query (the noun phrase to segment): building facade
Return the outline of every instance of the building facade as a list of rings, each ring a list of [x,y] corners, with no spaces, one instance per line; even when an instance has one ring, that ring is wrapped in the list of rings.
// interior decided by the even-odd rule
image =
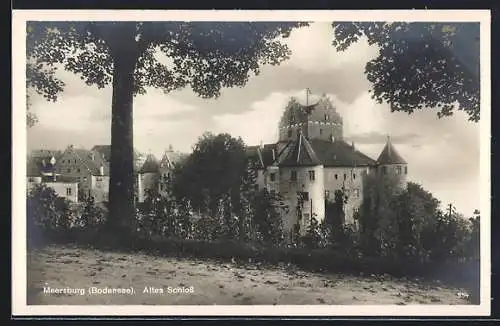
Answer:
[[[335,193],[340,191],[345,195],[344,214],[344,223],[357,225],[356,217],[364,196],[363,186],[365,177],[374,173],[379,181],[391,178],[396,179],[399,187],[405,187],[408,170],[407,163],[397,152],[389,138],[378,159],[374,160],[356,149],[353,143],[349,144],[344,140],[343,129],[343,120],[328,97],[323,96],[312,103],[301,103],[297,98],[292,98],[286,107],[279,124],[279,138],[276,143],[247,147],[247,153],[255,162],[258,186],[280,194],[289,208],[283,222],[285,231],[290,232],[298,225],[301,234],[305,233],[313,217],[320,222],[325,219],[325,206],[327,201],[335,202]]]

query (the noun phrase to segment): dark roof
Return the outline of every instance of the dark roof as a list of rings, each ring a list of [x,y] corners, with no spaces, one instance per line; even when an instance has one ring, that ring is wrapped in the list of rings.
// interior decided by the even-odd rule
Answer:
[[[27,162],[27,175],[30,176],[39,176],[43,174],[44,173],[52,173],[56,171],[56,166],[51,163],[52,155],[44,157],[42,156],[34,157],[32,156],[28,157]]]
[[[91,171],[92,175],[100,175],[100,167],[103,166],[104,170],[104,175],[109,175],[109,164],[105,160],[98,152],[90,150],[84,149],[73,149],[76,154],[82,161],[87,168]]]
[[[146,159],[142,167],[139,172],[140,173],[155,173],[159,171],[160,165],[159,161],[156,158],[153,154],[149,154]]]
[[[396,150],[389,139],[388,139],[386,144],[383,150],[377,160],[378,165],[379,164],[407,164],[407,163]]]
[[[319,161],[326,167],[337,167],[368,166],[372,166],[376,164],[376,161],[357,150],[352,145],[341,140],[331,141],[315,139],[306,141]],[[263,159],[262,161],[263,167],[273,164],[273,157],[272,150],[275,149],[275,156],[283,157],[286,154],[294,156],[290,153],[294,143],[296,142],[288,142],[284,147],[281,153],[277,153],[277,144],[267,144],[261,147],[257,146],[252,146],[246,150],[249,156],[250,154],[257,155],[256,153],[260,150]],[[294,162],[297,162],[296,157]]]
[[[345,166],[349,167],[354,166],[371,166],[377,163],[371,158],[357,150],[350,144],[342,140],[329,141],[325,140],[314,139],[310,141],[311,145],[324,166]]]
[[[278,166],[311,166],[322,165],[322,162],[318,158],[314,150],[309,142],[303,135],[304,134],[299,134],[296,140],[293,141],[286,145],[282,152],[279,155],[277,162]]]
[[[104,160],[104,159],[98,152],[86,149],[77,148],[73,148],[69,147],[67,150],[73,152],[77,159],[79,159],[82,164],[89,170],[92,175],[100,175],[100,167],[102,166],[104,171],[103,175],[109,175],[109,166],[108,162]],[[56,165],[63,163],[59,159],[57,163],[56,161]]]
[[[95,145],[92,149],[92,151],[98,152],[103,157],[105,161],[109,162],[111,157],[111,145]],[[135,160],[139,159],[140,155],[141,155],[140,152],[134,149],[134,158]]]
[[[98,152],[105,160],[109,162],[110,161],[111,151],[111,145],[96,145],[91,149],[94,151]]]

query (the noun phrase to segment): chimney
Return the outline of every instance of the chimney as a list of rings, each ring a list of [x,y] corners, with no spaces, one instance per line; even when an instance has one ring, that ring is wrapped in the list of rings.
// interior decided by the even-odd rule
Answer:
[[[104,174],[104,169],[103,165],[101,165],[99,171],[100,171],[100,175],[103,176]]]
[[[354,148],[355,150],[355,145],[353,141],[352,142],[351,146],[353,150]]]

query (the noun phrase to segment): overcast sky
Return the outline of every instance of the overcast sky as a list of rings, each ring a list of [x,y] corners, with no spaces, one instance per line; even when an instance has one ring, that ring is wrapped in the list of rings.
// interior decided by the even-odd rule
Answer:
[[[249,146],[276,141],[278,121],[290,96],[305,96],[304,89],[308,87],[315,94],[327,94],[344,118],[345,137],[369,156],[376,159],[383,147],[387,134],[391,136],[398,151],[409,162],[409,178],[421,184],[445,204],[452,202],[460,212],[469,215],[479,206],[479,124],[468,122],[465,114],[457,113],[452,117],[439,119],[432,110],[409,115],[404,113],[391,113],[387,105],[376,104],[369,96],[370,85],[364,73],[364,68],[367,61],[376,56],[377,48],[369,46],[364,40],[354,45],[347,52],[337,53],[331,44],[333,34],[329,23],[316,23],[307,28],[294,31],[287,41],[293,53],[291,59],[277,67],[264,67],[260,75],[252,78],[244,88],[225,89],[219,99],[207,100],[199,98],[188,89],[166,95],[160,90],[150,90],[147,95],[136,97],[134,104],[134,147],[145,153],[151,152],[159,157],[170,143],[177,150],[188,152],[197,139],[204,131],[227,132],[234,136],[241,136]],[[28,150],[37,148],[54,149],[65,149],[69,144],[89,148],[97,144],[110,144],[111,88],[100,90],[87,86],[76,76],[63,71],[60,75],[67,85],[65,91],[56,104],[37,97],[33,98],[32,111],[37,114],[40,122],[28,131]]]

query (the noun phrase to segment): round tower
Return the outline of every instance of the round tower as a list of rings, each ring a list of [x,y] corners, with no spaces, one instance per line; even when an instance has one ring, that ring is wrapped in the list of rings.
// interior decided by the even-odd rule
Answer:
[[[393,184],[400,189],[404,189],[407,183],[408,165],[406,161],[402,157],[396,150],[391,141],[390,137],[388,135],[386,144],[384,148],[379,156],[377,160],[377,172],[381,181],[386,182]]]

